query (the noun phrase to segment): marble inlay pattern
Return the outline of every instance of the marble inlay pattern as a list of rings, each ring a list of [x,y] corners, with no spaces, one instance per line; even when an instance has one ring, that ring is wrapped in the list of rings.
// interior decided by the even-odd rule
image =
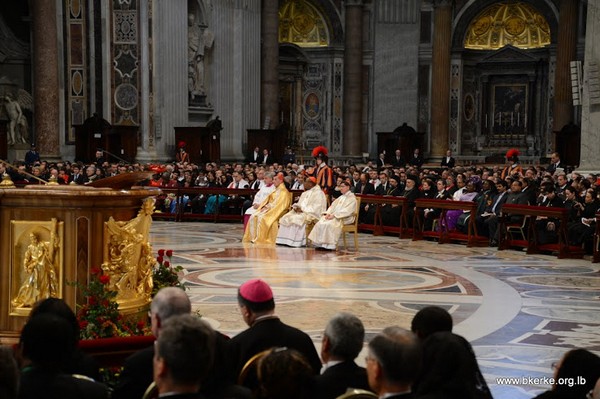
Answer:
[[[456,332],[466,337],[473,345],[483,372],[496,398],[529,398],[549,387],[527,384],[526,377],[551,377],[550,364],[558,359],[569,349],[581,347],[600,353],[600,268],[586,260],[560,260],[552,256],[528,255],[520,251],[498,251],[492,248],[468,248],[464,246],[395,238],[391,236],[377,237],[367,234],[360,234],[360,251],[344,250],[329,252],[282,247],[246,246],[241,243],[242,226],[235,224],[154,222],[151,238],[155,251],[161,248],[174,250],[173,263],[185,267],[183,275],[194,308],[222,332],[232,335],[246,328],[237,308],[237,286],[247,279],[258,277],[270,282],[275,294],[278,314],[284,321],[308,332],[319,348],[322,331],[329,317],[340,311],[352,312],[361,318],[367,331],[367,340],[384,327],[395,324],[409,329],[411,319],[420,308],[433,304],[443,307],[452,314]],[[505,385],[499,384],[497,378],[516,377],[524,382]]]

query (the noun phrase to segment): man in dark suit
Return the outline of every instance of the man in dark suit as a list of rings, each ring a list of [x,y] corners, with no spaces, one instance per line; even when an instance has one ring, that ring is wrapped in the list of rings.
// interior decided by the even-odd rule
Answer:
[[[274,159],[272,155],[270,154],[269,150],[265,148],[263,151],[263,152],[258,161],[259,164],[266,165],[270,165],[274,163]]]
[[[261,163],[262,157],[262,155],[259,147],[255,147],[252,153],[250,153],[247,160],[248,160],[248,163],[257,163],[255,164]]]
[[[242,284],[238,290],[238,299],[241,315],[249,328],[232,338],[228,343],[228,358],[232,362],[231,368],[236,378],[248,360],[258,353],[273,347],[286,347],[294,349],[303,354],[311,366],[315,375],[319,373],[322,365],[318,354],[310,337],[299,329],[284,324],[275,314],[275,304],[272,291],[267,283],[259,279],[253,279]],[[252,385],[255,381],[246,384]],[[247,386],[252,389],[256,386]]]
[[[496,216],[488,221],[488,226],[490,237],[490,246],[497,246],[499,237],[499,225],[497,216],[501,210],[503,204],[514,204],[527,205],[528,198],[523,194],[522,189],[523,184],[520,180],[516,180],[511,183],[510,189],[503,203],[497,204],[493,212],[497,215]],[[522,222],[522,216],[517,215],[511,217],[507,222],[513,224]],[[498,191],[501,192],[497,184]]]
[[[82,173],[81,168],[79,164],[73,164],[71,168],[72,169],[72,173],[69,177],[69,184],[72,184],[83,185],[86,181],[85,175]]]
[[[406,166],[406,162],[404,157],[402,156],[401,151],[402,150],[399,149],[395,150],[395,154],[392,162],[392,166],[395,167],[400,167],[402,168]]]
[[[141,398],[146,390],[153,380],[153,376],[152,372],[153,368],[154,344],[132,355],[125,360],[124,367],[112,396],[113,399]],[[173,287],[169,287],[160,290],[152,300],[150,311],[152,333],[156,337],[160,337],[162,324],[171,317],[182,314],[189,314],[191,311],[191,304],[188,297],[184,291],[178,288]]]
[[[380,398],[393,399],[412,399],[411,387],[419,372],[419,367],[421,363],[421,351],[418,339],[413,333],[400,327],[395,326],[386,328],[369,342],[368,347],[369,353],[366,358],[366,366],[369,384],[371,388]]]
[[[321,399],[334,399],[343,394],[349,388],[355,388],[369,390],[369,386],[366,371],[363,367],[358,366],[354,361],[362,349],[364,340],[364,327],[360,319],[350,313],[338,313],[331,318],[326,326],[322,341],[321,356],[324,363],[324,369],[321,374],[315,378],[317,391]]]
[[[172,316],[163,325],[161,333],[156,342],[156,352],[154,357],[153,374],[159,396],[168,393],[168,397],[172,399],[200,399],[205,398],[199,392],[203,380],[207,375],[212,365],[214,355],[215,333],[211,327],[204,321],[189,314]]]
[[[21,373],[19,393],[18,398],[23,399],[36,399],[40,398],[59,399],[109,399],[109,392],[107,387],[86,377],[80,378],[65,373],[65,369],[75,350],[76,339],[73,328],[66,319],[50,313],[42,313],[31,318],[23,328],[19,344],[23,355],[25,366]]]
[[[386,164],[385,156],[385,152],[381,153],[380,153],[377,160],[377,167],[380,172],[385,166]]]
[[[443,168],[450,169],[454,168],[455,164],[455,160],[452,156],[452,154],[451,150],[447,150],[446,155],[442,160],[441,163],[441,167]]]
[[[561,163],[560,156],[557,152],[553,152],[551,155],[550,164],[547,169],[547,172],[551,173],[553,176],[557,170],[558,169],[563,169],[563,172],[565,167],[566,166]]]
[[[420,155],[420,150],[417,148],[416,148],[409,162],[409,164],[418,168],[420,168],[422,165],[424,161],[421,154]]]

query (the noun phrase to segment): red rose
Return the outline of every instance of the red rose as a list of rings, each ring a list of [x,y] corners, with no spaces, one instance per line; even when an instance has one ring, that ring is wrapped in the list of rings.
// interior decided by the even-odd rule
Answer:
[[[144,329],[146,325],[145,321],[141,320],[137,322],[137,329],[140,330]]]
[[[103,284],[108,284],[110,281],[110,276],[106,275],[102,275],[101,277],[100,275],[99,281]]]
[[[165,261],[163,265],[163,266],[168,268],[170,267],[170,263],[169,261]]]
[[[84,329],[88,326],[89,322],[85,320],[81,321],[80,320],[79,325],[80,329]]]
[[[164,249],[160,249],[159,251],[158,249],[158,254],[161,258],[162,257],[165,255],[165,251]]]
[[[90,270],[90,274],[95,275],[97,275],[101,273],[101,269],[97,267],[92,267]]]
[[[158,256],[157,258],[157,262],[162,265],[164,260],[163,256]]]
[[[97,301],[95,297],[91,296],[93,297],[89,297],[89,305],[92,306],[96,305]]]
[[[166,256],[168,257],[172,257],[173,253],[173,251],[171,250],[167,250],[166,252]]]

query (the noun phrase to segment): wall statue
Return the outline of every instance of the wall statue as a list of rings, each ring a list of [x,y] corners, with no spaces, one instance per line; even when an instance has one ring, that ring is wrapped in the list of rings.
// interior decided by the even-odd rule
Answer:
[[[194,13],[188,14],[188,90],[191,103],[200,103],[200,96],[205,96],[205,51],[213,47],[214,39],[214,34],[209,29],[201,27],[197,22]]]
[[[12,145],[22,143],[27,143],[29,136],[29,124],[26,117],[23,113],[24,109],[31,111],[33,103],[31,95],[24,90],[20,89],[16,99],[9,94],[5,94],[1,100],[3,104],[1,108],[5,113],[9,120],[8,127],[8,145]]]

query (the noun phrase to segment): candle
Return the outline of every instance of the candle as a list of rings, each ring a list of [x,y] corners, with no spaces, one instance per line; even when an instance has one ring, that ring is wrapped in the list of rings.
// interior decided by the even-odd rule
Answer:
[[[517,113],[517,126],[520,126],[520,113]]]
[[[513,112],[511,112],[511,126],[514,126]]]
[[[487,129],[488,125],[488,116],[489,115],[485,114],[485,126]]]

